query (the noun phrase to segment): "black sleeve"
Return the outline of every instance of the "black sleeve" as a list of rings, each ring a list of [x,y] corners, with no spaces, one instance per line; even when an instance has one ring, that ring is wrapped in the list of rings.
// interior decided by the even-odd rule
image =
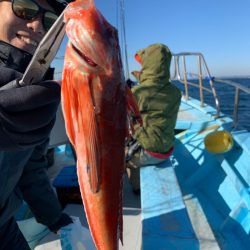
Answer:
[[[1,87],[10,82],[13,80],[17,79],[21,79],[22,75],[21,73],[17,71],[10,68],[4,67],[5,66],[0,66],[0,87]]]
[[[48,226],[50,226],[57,222],[60,218],[62,214],[61,210],[61,206],[52,188],[50,181],[48,177],[46,168],[47,164],[45,156],[46,145],[44,142],[42,145],[36,146],[29,160],[25,166],[24,171],[18,185],[20,188],[23,195],[24,200],[26,201],[38,222]]]
[[[54,124],[56,112],[60,101],[60,87],[56,82],[49,80],[51,81],[45,81],[38,84],[7,90],[0,90],[0,150],[12,150],[23,149],[41,144],[48,136]],[[11,78],[21,76],[17,72],[15,76],[15,71],[7,69],[9,78],[0,75],[2,82],[6,83],[12,80]]]

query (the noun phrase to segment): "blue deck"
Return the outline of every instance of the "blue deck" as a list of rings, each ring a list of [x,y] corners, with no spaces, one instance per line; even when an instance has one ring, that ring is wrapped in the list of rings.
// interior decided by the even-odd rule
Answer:
[[[141,194],[142,216],[142,246],[143,250],[178,249],[188,249],[193,250],[198,249],[198,243],[184,204],[179,186],[172,166],[170,160],[156,166],[145,167],[141,169]]]
[[[197,131],[202,129],[215,120],[214,115],[216,114],[216,110],[215,110],[209,106],[207,106],[201,107],[199,102],[197,100],[189,98],[191,99],[187,101],[183,99],[182,100],[181,105],[179,110],[178,117],[176,125],[176,129],[183,130],[193,130]]]
[[[206,151],[204,145],[204,137],[209,133],[215,130],[220,130],[224,129],[231,130],[232,120],[222,114],[218,119],[214,116],[215,110],[208,106],[201,108],[196,100],[191,99],[188,101],[182,101],[177,123],[176,130],[184,130],[177,134],[175,148],[171,161],[174,168],[170,166],[170,161],[158,166],[149,166],[141,170],[143,242],[143,249],[198,249],[201,247],[197,239],[197,234],[194,230],[191,223],[182,197],[187,196],[192,197],[209,224],[219,246],[215,249],[242,250],[249,249],[250,241],[250,170],[249,166],[250,158],[250,134],[246,131],[233,131],[232,134],[234,138],[234,146],[231,151],[225,154],[212,154]]]

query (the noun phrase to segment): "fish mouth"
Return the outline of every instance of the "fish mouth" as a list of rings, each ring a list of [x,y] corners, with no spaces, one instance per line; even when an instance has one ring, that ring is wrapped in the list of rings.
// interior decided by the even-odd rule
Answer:
[[[89,65],[93,67],[97,67],[99,65],[97,64],[92,60],[88,57],[81,51],[72,43],[71,44],[72,49],[79,55],[77,56],[79,56]]]

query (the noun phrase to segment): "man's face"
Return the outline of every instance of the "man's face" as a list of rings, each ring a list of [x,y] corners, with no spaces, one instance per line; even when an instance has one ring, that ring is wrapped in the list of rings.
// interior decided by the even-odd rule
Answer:
[[[36,48],[46,32],[43,26],[42,21],[42,15],[40,14],[32,20],[24,20],[18,17],[13,13],[11,1],[0,0],[0,40],[4,41],[33,55]],[[48,10],[53,11],[52,7],[44,0],[36,0],[37,3],[45,9]]]

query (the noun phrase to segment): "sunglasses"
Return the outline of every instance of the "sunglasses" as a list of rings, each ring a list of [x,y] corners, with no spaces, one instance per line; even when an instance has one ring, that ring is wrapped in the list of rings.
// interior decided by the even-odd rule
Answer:
[[[31,20],[36,17],[40,14],[42,14],[42,18],[43,26],[47,32],[59,16],[53,12],[45,9],[32,0],[12,0],[12,9],[14,13],[16,16],[25,20]]]

